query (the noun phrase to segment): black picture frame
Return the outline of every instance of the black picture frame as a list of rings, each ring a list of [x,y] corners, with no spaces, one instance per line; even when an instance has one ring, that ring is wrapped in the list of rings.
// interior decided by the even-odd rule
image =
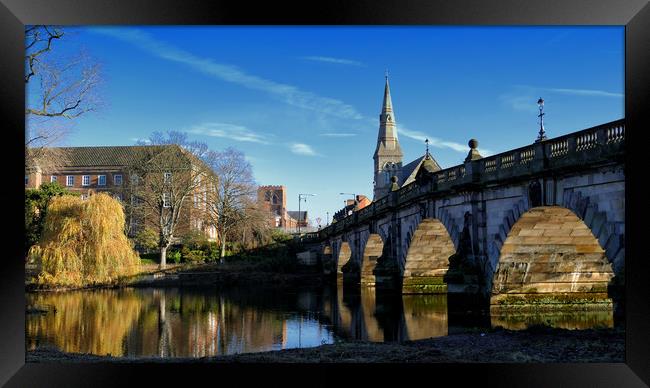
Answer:
[[[186,384],[199,376],[217,384],[234,378],[237,384],[253,380],[266,385],[319,385],[385,384],[395,378],[394,384],[410,384],[412,378],[431,384],[444,384],[444,377],[451,378],[449,384],[464,386],[471,382],[485,386],[516,386],[537,387],[576,386],[628,387],[650,385],[650,331],[648,261],[643,252],[644,226],[647,211],[643,203],[645,171],[642,134],[650,129],[648,121],[650,78],[650,4],[645,0],[605,0],[487,1],[483,0],[429,1],[353,1],[335,0],[297,3],[265,2],[260,3],[186,0],[132,0],[118,3],[114,0],[0,0],[0,108],[5,147],[2,153],[9,162],[4,188],[0,192],[5,211],[3,257],[0,272],[0,383],[10,387],[55,386],[129,386],[137,376],[146,386]],[[23,178],[19,164],[24,162],[24,109],[25,91],[23,74],[24,24],[100,25],[129,24],[234,24],[257,25],[283,24],[296,25],[431,25],[625,25],[625,53],[626,181],[626,338],[625,364],[431,364],[333,365],[147,364],[107,364],[25,363],[25,295],[22,250],[24,213],[20,204],[24,199]]]

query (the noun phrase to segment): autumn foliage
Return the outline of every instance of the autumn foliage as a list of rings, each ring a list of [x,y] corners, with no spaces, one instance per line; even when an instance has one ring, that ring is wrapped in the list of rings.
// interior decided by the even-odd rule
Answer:
[[[139,258],[124,233],[125,217],[122,206],[117,200],[106,194],[101,193],[90,196],[89,200],[82,200],[78,197],[66,195],[52,198],[43,226],[43,233],[40,241],[29,250],[30,260],[34,260],[39,269],[37,283],[50,286],[81,286],[110,283],[124,276],[132,275],[138,272]]]

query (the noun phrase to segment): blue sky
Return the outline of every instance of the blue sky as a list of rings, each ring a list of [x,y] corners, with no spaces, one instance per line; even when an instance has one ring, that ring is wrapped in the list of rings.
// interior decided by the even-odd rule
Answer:
[[[538,130],[536,100],[541,96],[545,101],[545,127],[549,138],[624,117],[624,27],[345,27],[112,26],[106,27],[67,27],[73,33],[57,53],[63,56],[82,48],[103,64],[104,83],[102,89],[103,109],[76,119],[73,131],[61,145],[131,145],[155,131],[186,131],[192,139],[204,141],[217,150],[232,146],[243,151],[251,163],[257,183],[287,186],[289,210],[298,210],[298,193],[315,193],[305,205],[312,219],[330,216],[344,204],[340,192],[372,195],[373,158],[384,86],[384,71],[388,68],[399,137],[407,163],[424,153],[424,136],[432,141],[431,152],[443,168],[460,164],[468,152],[467,141],[471,138],[479,139],[479,150],[484,156],[533,143]]]

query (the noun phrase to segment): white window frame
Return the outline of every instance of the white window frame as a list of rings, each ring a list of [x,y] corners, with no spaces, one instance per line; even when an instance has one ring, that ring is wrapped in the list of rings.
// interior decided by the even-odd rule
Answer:
[[[131,174],[130,180],[132,185],[138,185],[139,181],[139,176],[136,174]]]
[[[113,177],[113,179],[114,185],[119,186],[121,186],[123,182],[123,178],[122,174],[115,174]],[[119,184],[118,182],[119,180]]]
[[[82,178],[82,186],[89,186],[90,184],[90,175],[83,175]]]
[[[50,183],[53,183],[58,182],[58,177],[55,175],[51,175],[50,179]]]
[[[172,173],[170,172],[164,172],[164,183],[171,183],[172,177]]]
[[[67,175],[66,178],[66,187],[73,187],[74,185],[74,175]]]
[[[170,193],[163,193],[163,198],[162,196],[163,202],[163,206],[164,208],[168,208],[171,207],[171,198]]]
[[[106,186],[106,175],[97,175],[97,185],[100,186]],[[102,181],[102,176],[103,178],[103,184]]]

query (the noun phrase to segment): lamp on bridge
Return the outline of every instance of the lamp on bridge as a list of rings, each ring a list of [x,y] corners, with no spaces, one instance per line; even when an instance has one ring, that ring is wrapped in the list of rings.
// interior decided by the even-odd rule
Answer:
[[[303,193],[299,193],[299,201],[298,220],[298,233],[300,236],[301,224],[301,218],[303,218],[301,215],[300,205],[302,200],[306,201],[307,196],[314,196],[317,194]]]
[[[540,112],[538,116],[540,119],[540,129],[538,137],[535,142],[539,142],[543,141],[547,139],[545,133],[543,123],[543,116],[545,115],[543,112],[544,104],[544,100],[540,97],[538,101],[537,102],[539,108],[539,112]]]

